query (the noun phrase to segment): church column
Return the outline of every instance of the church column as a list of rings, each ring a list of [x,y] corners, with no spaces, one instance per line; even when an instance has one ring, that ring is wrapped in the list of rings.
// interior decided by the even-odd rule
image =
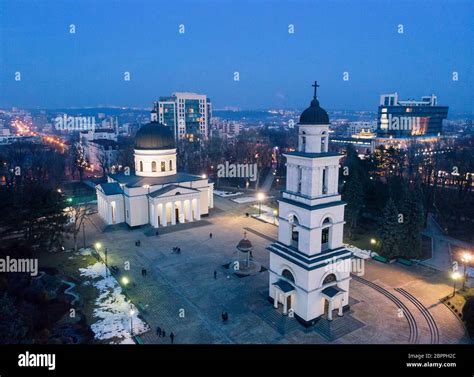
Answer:
[[[197,206],[196,215],[196,220],[200,220],[201,219],[200,204],[200,196],[197,200],[196,198],[196,208]]]
[[[192,214],[192,200],[191,198],[188,202],[187,215],[187,219],[190,223],[191,222],[193,221]]]
[[[333,317],[332,319],[333,304],[333,300],[329,301],[328,306],[328,320],[331,321],[332,321]]]
[[[287,313],[287,299],[286,295],[283,295],[283,314],[286,315]]]
[[[175,201],[171,201],[171,225],[175,225],[176,223],[176,214],[175,205]]]
[[[274,289],[274,308],[277,309],[278,307],[278,297],[279,293],[277,288],[276,287],[272,288]]]
[[[162,203],[161,221],[162,224],[160,225],[165,226],[167,225],[167,218],[166,203]]]
[[[322,190],[323,184],[322,180],[323,176],[323,172],[321,167],[317,167],[316,170],[317,179],[317,183],[318,183],[316,188],[317,192],[316,191],[317,196],[321,196],[322,194]]]
[[[338,311],[338,316],[341,317],[343,316],[343,298],[341,297],[339,306]]]

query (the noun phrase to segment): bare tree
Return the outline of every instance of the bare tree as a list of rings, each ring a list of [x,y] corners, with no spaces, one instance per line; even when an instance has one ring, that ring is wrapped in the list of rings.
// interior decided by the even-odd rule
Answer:
[[[78,251],[78,242],[79,234],[83,226],[85,226],[84,220],[85,221],[91,209],[91,203],[86,203],[82,205],[73,206],[69,207],[68,212],[70,219],[70,230],[73,236],[74,251]]]

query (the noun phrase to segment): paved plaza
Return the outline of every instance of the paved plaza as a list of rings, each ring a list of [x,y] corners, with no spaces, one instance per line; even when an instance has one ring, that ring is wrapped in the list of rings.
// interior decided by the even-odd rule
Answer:
[[[316,326],[306,329],[294,319],[283,315],[275,309],[268,300],[268,245],[277,238],[277,227],[246,216],[250,205],[236,204],[227,199],[215,196],[215,207],[209,216],[198,222],[160,229],[157,237],[150,228],[129,229],[125,226],[108,227],[104,233],[96,216],[92,216],[87,228],[87,243],[99,241],[108,249],[108,264],[121,268],[117,278],[126,276],[131,280],[126,290],[131,300],[141,308],[141,314],[153,330],[141,335],[143,343],[170,343],[169,338],[158,338],[154,330],[158,326],[176,335],[175,343],[290,343],[294,344],[313,343],[464,343],[468,341],[462,323],[439,299],[453,291],[448,278],[441,273],[425,268],[383,264],[371,261],[365,262],[365,274],[360,278],[354,277],[351,282],[350,312],[330,322],[323,318]],[[253,245],[253,258],[264,267],[256,276],[238,277],[228,269],[228,264],[237,257],[236,245],[244,237],[244,231]],[[226,324],[220,319],[224,310],[230,315]],[[181,254],[171,253],[174,246],[181,247]],[[130,270],[123,269],[127,261],[130,265]],[[146,277],[142,276],[143,267],[147,270]],[[140,239],[140,247],[134,244]]]

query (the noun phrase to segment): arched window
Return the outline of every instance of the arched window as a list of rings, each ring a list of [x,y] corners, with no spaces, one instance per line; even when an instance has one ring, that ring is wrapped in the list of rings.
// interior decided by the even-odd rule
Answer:
[[[330,283],[338,281],[337,280],[336,275],[334,274],[330,274],[328,275],[327,275],[323,281],[323,285]]]
[[[294,215],[292,215],[289,219],[289,221],[291,225],[291,246],[292,246],[298,249],[299,245],[299,233],[297,229],[298,224],[299,226],[299,221],[297,217]]]
[[[156,172],[157,170],[157,165],[155,161],[153,161],[152,164],[152,172]]]
[[[143,171],[143,161],[140,161],[139,163],[139,167],[140,171]]]
[[[332,222],[330,218],[326,217],[323,221],[323,227],[321,235],[321,250],[324,251],[329,249],[330,247],[329,240],[330,242],[330,230]]]
[[[324,130],[321,134],[321,152],[325,152],[327,151],[328,143],[327,145],[328,138],[326,130],[325,132]]]
[[[287,269],[284,269],[281,274],[282,276],[283,277],[290,281],[294,283],[295,281],[293,274]]]
[[[169,162],[169,170],[172,171],[173,169],[173,164],[171,159]]]
[[[161,163],[161,171],[164,172],[166,168],[165,163],[163,160]]]

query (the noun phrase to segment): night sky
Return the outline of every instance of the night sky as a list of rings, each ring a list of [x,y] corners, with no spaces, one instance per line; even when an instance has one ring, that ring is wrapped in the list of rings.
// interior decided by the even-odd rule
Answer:
[[[168,95],[175,91],[192,91],[207,94],[216,108],[235,106],[245,109],[280,108],[303,108],[308,105],[312,95],[311,81],[317,80],[321,86],[318,91],[322,106],[327,109],[376,110],[380,94],[397,91],[403,99],[416,98],[433,93],[438,95],[439,104],[449,105],[452,111],[472,111],[473,92],[473,1],[243,1],[124,1],[36,1],[0,0],[0,107],[55,108],[93,106],[127,106],[149,107],[159,96]],[[294,34],[288,33],[288,24],[294,24]],[[131,81],[124,81],[125,71],[130,72]],[[452,81],[453,71],[458,72],[459,81]],[[184,24],[185,34],[179,34],[179,24]],[[398,24],[403,24],[404,34],[398,34]],[[21,72],[21,81],[15,81],[15,72]],[[343,81],[343,72],[349,72],[349,81]],[[70,34],[70,23],[75,25],[76,33]],[[240,75],[240,81],[233,81],[236,70]]]

